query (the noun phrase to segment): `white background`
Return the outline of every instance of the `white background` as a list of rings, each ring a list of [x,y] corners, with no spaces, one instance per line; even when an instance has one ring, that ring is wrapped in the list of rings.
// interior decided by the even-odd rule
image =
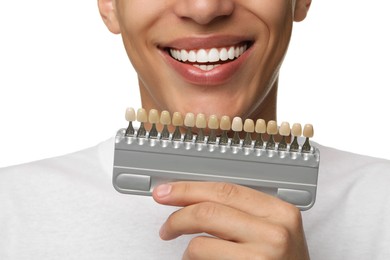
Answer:
[[[50,0],[32,1],[25,0],[13,1],[1,0],[0,29],[0,167],[60,155],[89,147],[113,136],[118,129],[126,126],[124,111],[127,106],[140,107],[136,77],[124,51],[120,37],[110,34],[102,23],[98,13],[96,0],[79,0],[57,1]],[[389,78],[390,68],[388,0],[314,0],[307,20],[295,25],[292,42],[281,73],[278,117],[279,121],[313,123],[315,128],[315,142],[345,150],[390,159],[389,147],[390,143],[388,114],[390,110]]]

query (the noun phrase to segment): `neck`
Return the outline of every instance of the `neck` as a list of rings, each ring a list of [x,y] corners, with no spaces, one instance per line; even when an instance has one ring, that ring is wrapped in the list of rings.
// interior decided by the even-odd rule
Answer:
[[[262,101],[261,99],[257,105],[258,106],[254,106],[253,110],[249,112],[248,118],[255,120],[259,119],[263,119],[267,122],[271,120],[277,120],[277,97],[278,83],[278,79],[276,79],[272,86]]]

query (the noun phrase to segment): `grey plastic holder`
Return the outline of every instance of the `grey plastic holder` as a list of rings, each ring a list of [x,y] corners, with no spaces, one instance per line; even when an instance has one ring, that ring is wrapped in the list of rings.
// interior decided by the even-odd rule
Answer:
[[[151,195],[154,187],[163,183],[178,181],[205,181],[228,182],[246,186],[278,197],[297,206],[300,210],[306,210],[312,207],[315,201],[320,157],[318,148],[312,147],[310,153],[284,151],[261,149],[249,147],[236,146],[201,143],[195,143],[195,135],[193,141],[189,142],[143,138],[125,136],[125,129],[121,129],[116,133],[113,174],[113,185],[117,191],[128,194],[141,195]]]

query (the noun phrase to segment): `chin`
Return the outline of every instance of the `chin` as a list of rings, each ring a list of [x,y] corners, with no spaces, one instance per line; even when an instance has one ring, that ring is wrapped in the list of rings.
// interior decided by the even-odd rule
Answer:
[[[199,101],[189,100],[185,101],[183,99],[181,103],[176,103],[172,108],[172,112],[177,111],[182,112],[180,113],[185,114],[191,112],[195,114],[202,113],[206,115],[206,116],[215,115],[219,117],[226,115],[232,118],[236,116],[242,116],[247,109],[246,107],[237,105],[230,102],[215,102]]]

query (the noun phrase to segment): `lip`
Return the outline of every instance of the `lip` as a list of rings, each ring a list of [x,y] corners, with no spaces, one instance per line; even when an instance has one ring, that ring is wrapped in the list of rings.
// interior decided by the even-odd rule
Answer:
[[[191,64],[181,62],[171,57],[167,50],[172,48],[175,49],[182,49],[191,50],[202,49],[219,48],[242,44],[244,42],[248,42],[253,43],[253,40],[244,37],[226,36],[216,36],[212,37],[181,38],[160,46],[159,48],[165,62],[172,68],[186,81],[191,84],[203,86],[206,85],[220,85],[230,80],[238,72],[250,55],[253,44],[251,44],[245,52],[241,56],[236,59],[226,63],[221,63],[221,65],[209,71],[205,71],[195,67]]]

